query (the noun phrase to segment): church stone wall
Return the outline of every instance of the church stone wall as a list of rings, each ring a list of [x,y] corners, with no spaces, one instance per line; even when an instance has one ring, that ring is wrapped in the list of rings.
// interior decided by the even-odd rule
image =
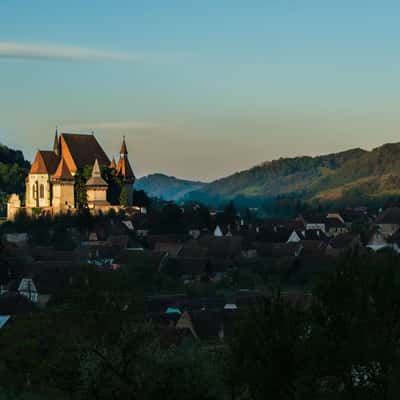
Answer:
[[[53,193],[52,204],[55,211],[61,211],[70,209],[74,208],[75,204],[74,197],[74,182],[58,182],[53,184]]]
[[[51,206],[51,191],[50,178],[48,174],[29,174],[27,181],[27,185],[29,185],[29,190],[27,190],[26,207],[47,207]]]

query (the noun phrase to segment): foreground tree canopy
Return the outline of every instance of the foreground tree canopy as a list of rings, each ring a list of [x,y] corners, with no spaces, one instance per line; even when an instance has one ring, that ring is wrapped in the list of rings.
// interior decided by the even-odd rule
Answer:
[[[290,299],[280,294],[279,287],[272,297],[243,312],[232,332],[224,342],[206,343],[189,337],[171,340],[162,327],[144,322],[143,294],[141,294],[140,274],[130,275],[128,271],[100,271],[93,268],[82,268],[82,276],[60,298],[55,298],[45,311],[17,317],[0,332],[0,397],[22,399],[156,399],[281,399],[395,399],[399,398],[400,356],[400,261],[397,255],[386,252],[366,257],[351,253],[343,256],[336,268],[318,278],[313,289],[313,296]]]

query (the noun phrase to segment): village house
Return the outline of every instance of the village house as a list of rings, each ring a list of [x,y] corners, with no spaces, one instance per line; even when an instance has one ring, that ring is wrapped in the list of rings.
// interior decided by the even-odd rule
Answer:
[[[400,207],[391,207],[382,212],[377,218],[375,222],[378,227],[381,234],[386,238],[396,233],[400,228]]]
[[[327,235],[331,237],[344,233],[348,232],[348,228],[345,223],[344,220],[339,213],[332,213],[325,215],[311,215],[303,217],[298,217],[303,222],[306,230],[317,230],[321,231]]]
[[[386,248],[390,246],[387,240],[387,239],[383,233],[377,229],[375,229],[368,233],[366,242],[365,246],[366,248],[374,251],[378,251]]]

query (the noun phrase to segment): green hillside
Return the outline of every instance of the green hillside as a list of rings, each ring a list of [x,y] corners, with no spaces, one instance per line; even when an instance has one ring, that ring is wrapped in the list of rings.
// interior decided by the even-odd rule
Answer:
[[[252,168],[215,181],[194,192],[190,193],[187,197],[204,201],[238,199],[268,199],[284,195],[291,195],[300,197],[305,200],[337,201],[350,196],[362,198],[377,198],[387,196],[400,195],[400,143],[386,144],[371,151],[367,151],[360,149],[354,149],[338,153],[312,157],[283,158],[261,164]]]
[[[23,153],[20,151],[11,149],[5,146],[0,144],[0,216],[5,215],[7,198],[12,193],[18,193],[22,196],[25,191],[25,179],[29,171],[30,163],[24,159]]]
[[[180,179],[162,174],[152,174],[137,180],[135,184],[135,189],[139,190],[143,190],[150,196],[165,199],[163,200],[179,201],[190,192],[196,190],[201,189],[205,184],[201,182],[196,182]]]

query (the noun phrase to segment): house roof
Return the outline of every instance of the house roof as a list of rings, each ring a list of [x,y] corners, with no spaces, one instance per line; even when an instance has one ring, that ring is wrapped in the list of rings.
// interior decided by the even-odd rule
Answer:
[[[332,218],[327,218],[326,223],[327,227],[330,228],[345,228],[346,226],[339,218],[331,217]]]
[[[200,238],[197,242],[199,247],[208,248],[208,253],[210,258],[223,259],[233,259],[241,256],[242,244],[243,240],[241,236],[234,236],[216,237],[211,235],[207,235]]]
[[[178,254],[178,255],[182,257],[201,258],[207,258],[208,256],[208,248],[206,247],[202,247],[195,244],[187,243],[185,243],[181,248]]]
[[[206,340],[217,339],[220,331],[223,326],[223,314],[221,311],[209,310],[203,311],[193,311],[189,313],[192,324],[195,332],[200,339]]]
[[[279,229],[287,229],[292,230],[295,228],[300,228],[304,225],[302,221],[297,219],[285,219],[271,218],[267,218],[262,221],[263,230],[264,229],[268,230]]]
[[[62,133],[60,138],[61,146],[61,152],[63,159],[64,157],[71,172],[74,173],[80,168],[93,165],[96,159],[102,165],[109,166],[110,162],[109,159],[93,134],[82,134]]]
[[[36,154],[34,161],[31,167],[30,174],[47,174],[51,175],[55,173],[59,163],[60,159],[53,151],[45,151],[39,150]]]
[[[345,233],[337,236],[330,241],[330,246],[331,246],[336,249],[344,249],[349,248],[357,242],[360,243],[360,235],[357,234]]]
[[[327,247],[327,243],[324,242],[319,240],[305,240],[300,242],[302,246],[302,255],[323,255],[325,252]]]
[[[317,229],[311,229],[307,230],[296,230],[296,233],[302,241],[320,241],[327,242],[329,241],[329,237],[321,230]]]
[[[383,213],[379,215],[376,221],[379,224],[400,224],[400,207],[393,207],[386,209]]]
[[[145,250],[137,250],[123,249],[119,253],[115,259],[115,263],[126,265],[129,268],[134,268],[139,267],[146,268],[150,271],[159,271],[162,261],[165,256],[165,252],[156,252]]]
[[[70,274],[64,269],[55,269],[50,267],[46,269],[42,269],[32,273],[25,275],[24,278],[30,278],[32,279],[37,290],[41,294],[61,294],[67,285],[69,281]]]
[[[272,242],[279,243],[283,243],[287,241],[293,231],[293,228],[285,227],[272,226],[268,226],[262,228],[260,233],[256,236],[260,240],[272,243]]]
[[[57,264],[63,263],[62,264],[76,263],[78,261],[77,252],[73,250],[58,250],[52,247],[37,246],[33,246],[29,249],[31,257],[36,261],[51,261]]]
[[[35,307],[33,303],[29,301],[26,297],[14,292],[10,292],[0,296],[0,314],[5,315],[10,315],[28,313],[35,311]]]
[[[74,179],[64,159],[61,159],[55,172],[53,176],[53,180],[73,181]]]
[[[392,235],[388,238],[388,242],[390,243],[394,243],[398,245],[400,245],[400,229],[398,230]]]
[[[222,310],[225,304],[225,300],[224,296],[209,296],[211,297],[191,298],[186,301],[182,301],[180,304],[180,308],[183,310],[193,311],[208,310]]]
[[[166,311],[168,307],[179,307],[182,301],[188,300],[187,295],[180,293],[176,294],[162,295],[147,296],[145,299],[145,304],[147,313],[158,313],[162,312],[162,313]]]
[[[163,267],[162,266],[162,271],[171,274],[180,276],[189,275],[199,275],[204,273],[207,271],[208,259],[206,258],[198,258],[176,257],[169,257],[167,261]]]
[[[182,247],[182,243],[170,242],[156,242],[154,249],[156,251],[164,252],[168,254],[170,256],[177,256],[180,251]]]
[[[253,306],[257,304],[261,301],[265,299],[269,296],[270,296],[270,293],[260,291],[256,290],[240,290],[235,293],[230,301],[231,303],[236,304],[238,308]]]
[[[277,257],[294,256],[301,252],[301,244],[297,243],[269,243],[259,242],[253,244],[253,245],[257,251],[257,255],[260,257]]]
[[[0,315],[0,329],[3,328],[10,319],[10,315]]]
[[[185,242],[188,238],[188,234],[149,234],[147,237],[148,244],[150,248],[154,248],[154,247],[157,242],[170,243],[174,242],[177,243],[181,243]],[[148,220],[146,216],[143,220],[144,224],[144,227],[148,228]],[[134,219],[133,224],[136,229],[138,224],[136,219]]]

